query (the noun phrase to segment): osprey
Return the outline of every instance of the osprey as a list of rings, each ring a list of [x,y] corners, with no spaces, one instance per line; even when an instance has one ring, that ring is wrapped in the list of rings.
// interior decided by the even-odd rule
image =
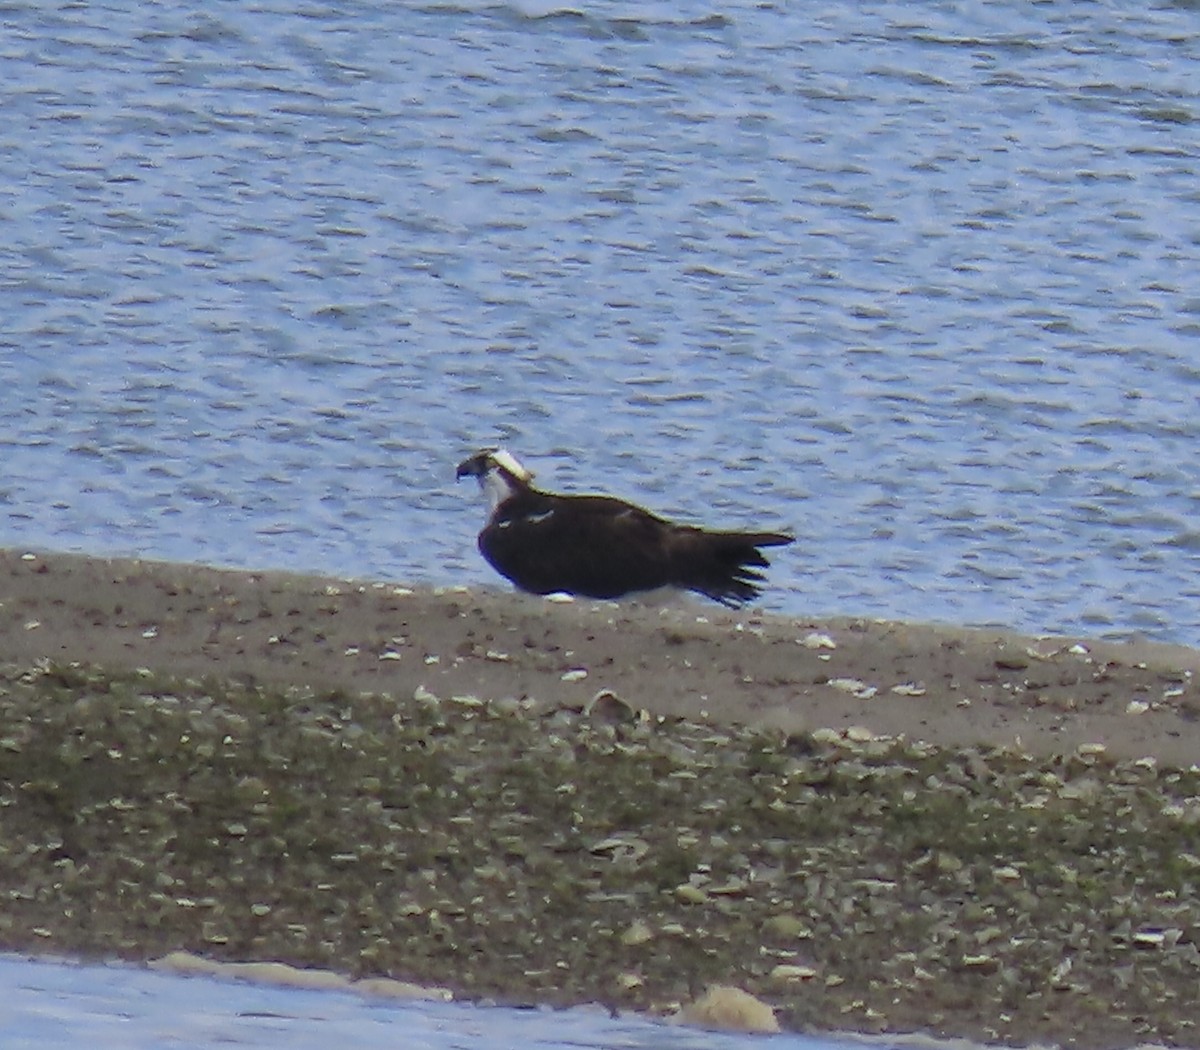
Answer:
[[[603,495],[559,495],[533,488],[531,472],[506,450],[494,448],[482,450],[458,465],[455,477],[476,476],[489,502],[490,515],[477,543],[482,554],[495,569],[522,590],[536,594],[561,592],[603,600],[668,586],[694,591],[729,607],[736,607],[758,596],[764,575],[756,570],[770,564],[758,548],[790,544],[795,537],[773,532],[714,531],[670,522],[626,501]]]

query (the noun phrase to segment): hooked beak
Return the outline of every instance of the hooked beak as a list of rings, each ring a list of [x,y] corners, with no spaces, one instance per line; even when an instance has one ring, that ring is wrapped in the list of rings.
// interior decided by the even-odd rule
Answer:
[[[456,469],[456,481],[460,480],[465,477],[474,477],[481,478],[489,468],[489,451],[483,451],[459,463]]]

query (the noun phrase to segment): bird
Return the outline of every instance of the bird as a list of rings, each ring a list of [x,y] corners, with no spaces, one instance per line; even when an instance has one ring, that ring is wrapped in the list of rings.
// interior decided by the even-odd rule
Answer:
[[[759,548],[789,545],[795,537],[783,532],[718,531],[672,522],[630,502],[603,494],[571,495],[546,492],[533,486],[533,473],[504,448],[484,448],[457,465],[456,480],[475,476],[487,500],[490,514],[477,542],[485,561],[520,590],[539,595],[562,593],[594,599],[613,599],[666,587],[692,591],[732,609],[759,597],[769,562]]]

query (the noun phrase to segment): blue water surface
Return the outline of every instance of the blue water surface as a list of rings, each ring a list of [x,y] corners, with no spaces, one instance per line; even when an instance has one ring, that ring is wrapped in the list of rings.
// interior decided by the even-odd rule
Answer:
[[[205,977],[181,977],[123,965],[98,966],[48,960],[36,961],[0,955],[0,1036],[4,1050],[122,1050],[176,1048],[180,1050],[328,1050],[338,1046],[360,1050],[588,1050],[749,1050],[850,1050],[851,1043],[798,1035],[751,1036],[702,1031],[630,1017],[613,1018],[599,1009],[548,1010],[370,998],[346,992],[314,991]]]

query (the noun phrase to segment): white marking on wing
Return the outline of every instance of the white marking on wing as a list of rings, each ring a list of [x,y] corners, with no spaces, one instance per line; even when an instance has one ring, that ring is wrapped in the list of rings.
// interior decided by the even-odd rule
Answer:
[[[552,509],[540,513],[527,515],[523,520],[528,524],[539,524],[549,519],[555,513]]]

